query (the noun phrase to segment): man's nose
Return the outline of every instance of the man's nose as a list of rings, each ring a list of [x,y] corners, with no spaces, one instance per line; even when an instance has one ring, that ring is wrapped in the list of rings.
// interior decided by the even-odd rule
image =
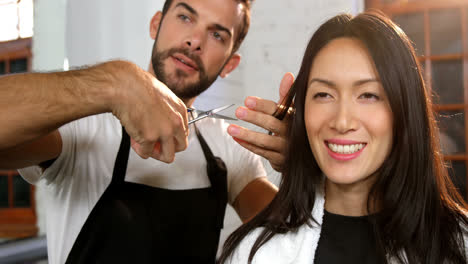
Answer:
[[[189,49],[190,51],[199,53],[202,51],[203,39],[203,35],[199,32],[194,32],[186,39],[185,43],[185,47]]]

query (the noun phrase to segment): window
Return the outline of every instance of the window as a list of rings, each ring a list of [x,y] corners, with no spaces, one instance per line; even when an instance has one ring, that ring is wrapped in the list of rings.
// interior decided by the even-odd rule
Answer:
[[[19,38],[27,38],[32,37],[33,33],[33,0],[0,0],[0,25],[2,25],[0,29],[0,42],[18,39]]]
[[[0,76],[6,74],[26,72],[31,70],[31,61],[32,57],[31,50],[32,22],[33,15],[32,6],[32,0],[0,0]],[[34,192],[34,187],[30,185],[22,179],[16,171],[10,171],[0,170],[0,238],[17,238],[34,236],[37,234]]]
[[[38,231],[36,225],[36,217],[34,199],[34,187],[23,180],[16,171],[0,171],[0,237],[5,238],[15,238],[35,236]]]
[[[31,61],[32,57],[31,48],[31,37],[26,39],[21,39],[5,42],[0,42],[0,76],[5,74],[27,72],[31,70]]]
[[[449,172],[460,193],[467,199],[468,187],[467,183],[468,177],[467,167],[468,163],[467,145],[468,133],[467,127],[468,117],[468,0],[366,0],[367,8],[376,8],[381,10],[389,16],[405,31],[412,41],[416,50],[419,59],[424,69],[424,75],[428,86],[434,94],[433,98],[440,128],[441,147],[447,162],[450,167]]]

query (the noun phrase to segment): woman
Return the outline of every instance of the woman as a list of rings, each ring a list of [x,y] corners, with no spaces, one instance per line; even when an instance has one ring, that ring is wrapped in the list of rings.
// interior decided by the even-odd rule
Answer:
[[[405,34],[387,18],[378,13],[367,12],[357,16],[341,15],[332,18],[320,27],[309,42],[298,77],[285,102],[289,106],[293,100],[296,110],[289,124],[288,147],[281,186],[278,194],[268,207],[252,220],[235,231],[226,241],[220,263],[456,263],[467,263],[467,225],[466,204],[456,191],[447,173],[439,145],[438,134],[430,96],[425,87],[418,62],[410,42]]]

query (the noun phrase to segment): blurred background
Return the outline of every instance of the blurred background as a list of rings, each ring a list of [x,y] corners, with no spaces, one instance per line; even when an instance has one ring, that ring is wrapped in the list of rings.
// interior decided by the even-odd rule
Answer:
[[[194,106],[206,109],[230,103],[242,105],[246,96],[252,95],[275,100],[279,99],[278,88],[283,74],[287,72],[297,73],[307,41],[319,25],[336,14],[345,12],[355,14],[369,8],[380,9],[394,20],[409,35],[415,46],[428,86],[433,93],[441,132],[442,146],[450,173],[460,192],[466,199],[467,190],[466,186],[468,157],[466,150],[467,133],[465,124],[468,120],[465,112],[468,108],[468,0],[257,0],[253,3],[251,28],[240,50],[242,61],[240,65],[227,79],[218,79],[211,88],[197,99]],[[126,59],[147,70],[150,59],[153,42],[149,35],[149,21],[153,14],[162,8],[164,0],[79,0],[0,0],[0,75],[32,71],[60,71],[113,59]],[[47,203],[47,189],[40,185],[31,187],[14,171],[0,171],[0,263],[47,263],[45,230]],[[240,221],[232,209],[228,207],[220,245],[227,235],[239,225]],[[279,175],[265,162],[269,178],[275,183],[279,183]],[[235,109],[231,109],[227,114],[233,115]],[[243,126],[253,127],[241,122]]]

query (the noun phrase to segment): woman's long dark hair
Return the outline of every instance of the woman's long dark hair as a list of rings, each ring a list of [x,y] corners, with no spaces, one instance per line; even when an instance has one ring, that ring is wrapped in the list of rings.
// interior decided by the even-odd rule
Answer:
[[[374,211],[378,200],[378,213],[373,222],[377,243],[377,248],[383,255],[403,263],[437,264],[444,263],[467,263],[463,238],[466,232],[461,226],[468,226],[465,202],[457,192],[448,175],[439,146],[438,131],[432,108],[431,96],[425,88],[419,64],[410,41],[403,31],[390,20],[377,11],[369,11],[352,18],[348,15],[339,15],[329,20],[316,31],[307,47],[298,76],[285,101],[288,106],[294,101],[296,112],[288,124],[288,138],[289,142],[279,192],[270,204],[252,220],[239,228],[226,240],[220,260],[222,264],[228,259],[244,237],[257,227],[265,227],[252,247],[249,257],[249,264],[259,248],[277,234],[295,231],[301,226],[315,220],[311,213],[315,203],[316,191],[322,181],[322,174],[311,151],[304,122],[304,109],[307,85],[312,63],[318,52],[335,38],[347,37],[359,40],[366,46],[373,60],[381,82],[388,97],[394,118],[393,145],[391,152],[378,171],[379,176],[371,190],[368,201],[368,211]]]

